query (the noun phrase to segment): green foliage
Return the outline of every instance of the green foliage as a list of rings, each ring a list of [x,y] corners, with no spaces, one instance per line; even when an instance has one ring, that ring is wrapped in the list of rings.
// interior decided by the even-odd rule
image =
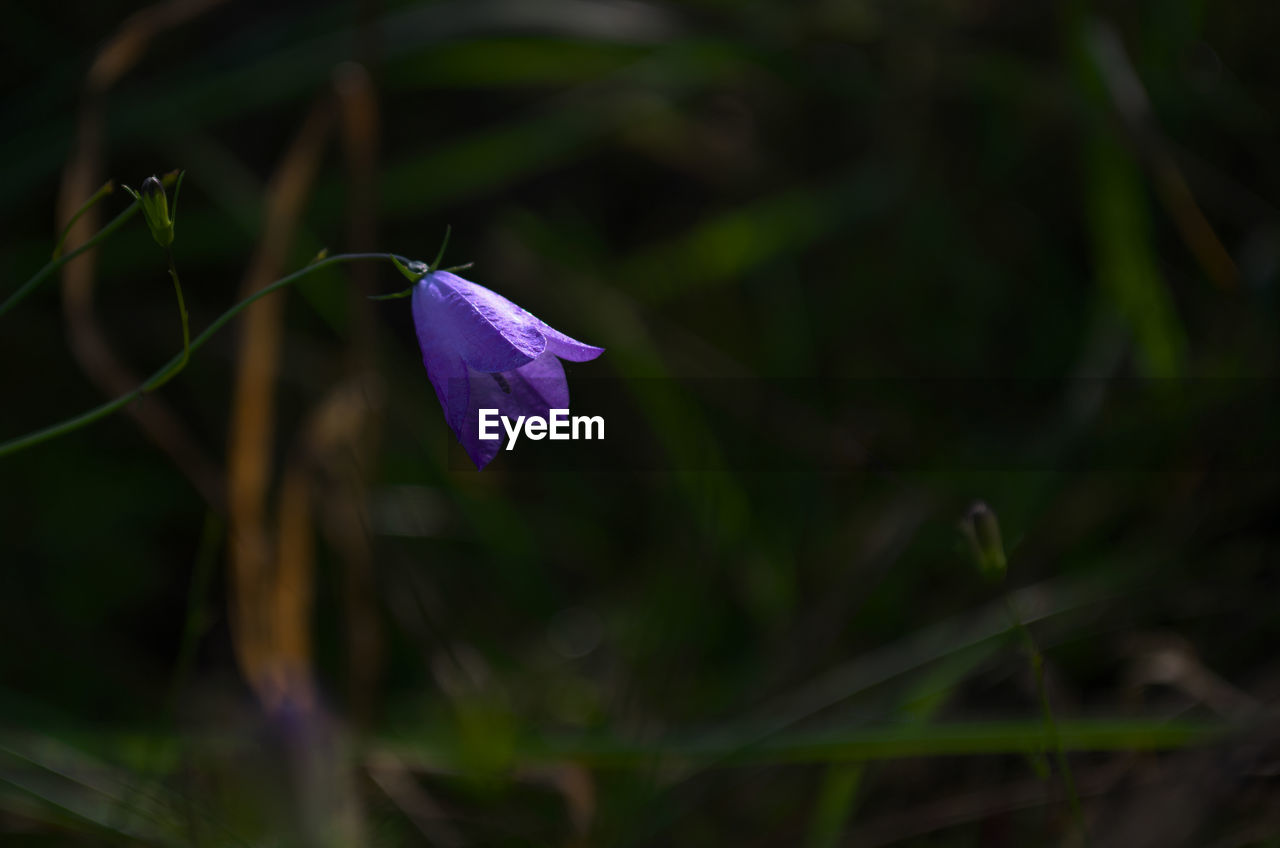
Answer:
[[[1078,832],[1062,777],[1071,773],[1091,836],[1135,844],[1259,844],[1275,836],[1265,706],[1279,631],[1274,598],[1280,177],[1269,4],[1147,3],[1046,12],[992,3],[455,3],[293,4],[274,12],[218,3],[193,20],[153,18],[114,60],[131,65],[109,84],[99,52],[138,7],[122,2],[6,11],[0,186],[0,577],[0,842],[36,845],[1034,845],[1068,843]],[[461,461],[421,364],[406,301],[395,297],[450,223],[469,276],[607,353],[590,367],[567,365],[575,408],[609,410],[603,454],[506,452],[479,476]],[[300,473],[308,527],[312,699],[266,703],[246,682],[225,479],[244,320],[241,285],[266,236],[287,222],[297,230],[268,277],[283,303],[263,515],[277,538],[286,468]],[[270,204],[290,147],[314,118],[316,168],[295,223]],[[179,164],[186,172],[180,233],[171,207],[145,209],[112,187]],[[94,143],[84,196],[55,201],[70,158]],[[167,257],[194,335],[181,349],[158,241]],[[105,354],[139,378],[129,392],[104,390]],[[66,236],[92,218],[101,237]],[[1167,798],[1195,796],[1169,821]],[[99,334],[76,321],[86,303]]]

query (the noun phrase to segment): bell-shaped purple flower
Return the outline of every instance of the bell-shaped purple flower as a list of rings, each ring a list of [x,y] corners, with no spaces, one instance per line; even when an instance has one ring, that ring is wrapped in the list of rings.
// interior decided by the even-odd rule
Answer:
[[[496,409],[506,418],[535,415],[548,417],[550,409],[567,409],[569,401],[567,382],[560,359],[581,362],[597,359],[604,349],[581,343],[563,334],[500,295],[445,270],[429,272],[418,281],[412,290],[412,312],[425,366],[448,423],[478,469],[492,461],[504,440],[480,440],[478,409]]]

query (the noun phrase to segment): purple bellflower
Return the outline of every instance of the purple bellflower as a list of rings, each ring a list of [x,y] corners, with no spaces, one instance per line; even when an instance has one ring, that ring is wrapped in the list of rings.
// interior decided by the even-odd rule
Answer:
[[[549,409],[568,409],[569,397],[567,382],[561,359],[580,363],[598,358],[605,349],[581,343],[558,331],[505,298],[448,270],[435,270],[440,258],[423,274],[406,273],[417,281],[412,289],[412,315],[425,366],[448,423],[478,469],[484,468],[494,457],[507,437],[487,441],[479,438],[479,408],[498,409],[500,415],[514,420],[519,416],[549,416]]]

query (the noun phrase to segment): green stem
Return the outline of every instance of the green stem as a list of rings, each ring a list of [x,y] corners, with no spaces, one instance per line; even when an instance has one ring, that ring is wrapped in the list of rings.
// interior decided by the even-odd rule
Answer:
[[[187,612],[166,700],[166,710],[170,717],[175,716],[179,693],[186,680],[200,640],[209,626],[208,594],[216,568],[218,549],[223,539],[224,530],[223,523],[213,511],[207,511],[198,547],[187,602]]]
[[[1072,812],[1085,844],[1088,845],[1088,832],[1074,779],[1050,704],[1044,677],[1044,658],[1030,631],[1023,622],[1008,594],[1004,594],[1004,601],[1015,630],[1023,642],[1029,654],[1037,693],[1048,743],[1054,752],[1055,760],[1062,778]]]
[[[109,180],[94,193],[74,214],[67,223],[52,253],[52,259],[57,260],[74,224],[91,208],[99,201],[114,192],[114,182]]]
[[[330,265],[363,260],[392,260],[392,253],[360,253],[336,255],[309,265],[266,286],[233,306],[216,319],[180,353],[135,389],[78,416],[0,444],[0,458],[84,427],[113,413],[158,387],[171,376],[170,372],[184,364],[191,354],[206,344],[213,335],[239,313],[255,301],[291,284],[302,278]]]
[[[170,275],[173,282],[181,319],[183,338],[183,349],[180,361],[171,369],[165,373],[151,386],[150,390],[155,390],[162,386],[184,369],[189,361],[191,344],[190,343],[189,320],[184,298],[171,248],[166,247],[166,252]]]
[[[0,305],[0,316],[4,315],[33,291],[38,285],[59,268],[82,253],[92,248],[126,223],[140,209],[136,200],[82,245],[48,262]]]

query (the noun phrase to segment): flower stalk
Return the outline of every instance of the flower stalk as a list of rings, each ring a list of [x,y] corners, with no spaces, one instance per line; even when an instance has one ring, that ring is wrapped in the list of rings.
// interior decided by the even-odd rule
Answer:
[[[1056,764],[1062,779],[1070,807],[1084,843],[1088,843],[1088,833],[1074,778],[1059,732],[1048,694],[1044,672],[1045,660],[1031,632],[1024,622],[1008,592],[1004,591],[1001,596],[1010,620],[1011,629],[1022,644],[1028,656],[1043,723],[1047,747],[1053,751]],[[996,513],[985,502],[977,501],[969,509],[959,525],[970,555],[980,574],[992,583],[1002,583],[1007,573],[1008,562]]]
[[[392,255],[385,253],[357,253],[335,255],[309,265],[269,284],[224,312],[168,362],[135,389],[79,415],[0,444],[0,458],[76,431],[112,414],[157,388],[170,378],[190,356],[209,341],[215,333],[256,300],[295,283],[307,276],[330,266],[348,262],[369,260],[392,261]]]
[[[184,369],[189,362],[191,346],[189,326],[189,318],[178,273],[176,267],[171,248],[166,246],[168,270],[173,283],[181,321],[183,341],[183,349],[180,360],[156,382],[150,387],[149,392],[161,387]]]

